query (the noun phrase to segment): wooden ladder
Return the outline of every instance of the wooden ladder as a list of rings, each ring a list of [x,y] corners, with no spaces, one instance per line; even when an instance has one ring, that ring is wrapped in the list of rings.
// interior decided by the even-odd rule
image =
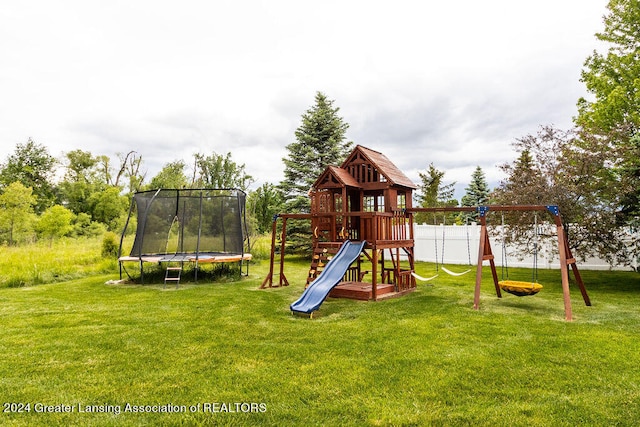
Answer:
[[[329,261],[339,250],[343,242],[318,242],[313,249],[313,255],[310,268],[305,287],[309,285],[312,281],[316,279]]]
[[[166,269],[164,283],[164,288],[166,288],[167,282],[175,282],[176,284],[176,288],[178,288],[180,280],[182,269],[181,265],[178,267],[167,267]]]

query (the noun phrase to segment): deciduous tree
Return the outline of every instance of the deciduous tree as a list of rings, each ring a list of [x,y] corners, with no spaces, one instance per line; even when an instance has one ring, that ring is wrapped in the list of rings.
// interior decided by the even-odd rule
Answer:
[[[32,231],[33,213],[33,207],[36,203],[36,199],[30,187],[25,187],[20,181],[15,181],[4,188],[0,196],[0,233],[9,245],[13,245],[23,236]]]
[[[199,153],[195,154],[194,176],[191,187],[214,188],[237,188],[246,192],[253,181],[252,177],[246,173],[244,164],[239,164],[233,161],[230,151],[225,156],[215,153],[208,155]]]
[[[261,234],[271,231],[273,218],[275,214],[281,213],[283,207],[282,196],[274,185],[269,183],[265,183],[260,187],[249,193],[247,204],[248,208],[247,210],[252,218],[254,218],[256,231]]]
[[[109,187],[103,191],[93,194],[88,202],[91,207],[93,220],[105,224],[107,227],[108,231],[121,231],[124,220],[123,218],[126,214],[128,205],[127,198],[120,194],[120,189],[117,187]]]
[[[610,0],[608,4],[608,13],[604,18],[604,30],[595,36],[604,43],[607,49],[605,53],[595,51],[586,60],[580,77],[591,97],[578,100],[578,116],[574,119],[582,134],[579,143],[582,150],[594,159],[602,161],[593,166],[598,166],[597,177],[607,181],[602,192],[612,203],[619,203],[619,217],[622,222],[627,222],[640,216],[640,198],[637,191],[640,186],[640,145],[638,141],[640,128],[640,0]]]
[[[185,173],[186,165],[183,160],[179,160],[171,162],[164,165],[160,172],[154,176],[146,187],[150,189],[156,189],[160,188],[175,189],[186,188],[188,183],[188,179]]]
[[[104,190],[107,186],[100,169],[100,157],[92,155],[89,151],[77,150],[73,150],[65,154],[64,166],[66,171],[62,180],[58,186],[59,199],[69,209],[77,215],[81,213],[91,213],[91,208],[88,202],[90,197],[95,193]]]
[[[0,166],[0,189],[6,187],[14,182],[20,182],[26,187],[31,188],[36,201],[34,208],[36,213],[42,212],[48,207],[53,205],[55,199],[53,179],[57,162],[55,158],[50,155],[46,147],[36,143],[31,138],[24,144],[17,144],[14,153],[8,157],[7,161]]]
[[[43,237],[48,238],[51,245],[55,238],[59,238],[69,234],[73,230],[72,221],[74,218],[74,214],[68,209],[59,205],[54,205],[41,214],[36,223],[35,228],[39,235]]]
[[[578,135],[573,131],[563,131],[550,126],[542,126],[536,135],[528,135],[515,141],[513,146],[520,155],[512,164],[508,163],[500,166],[507,176],[494,192],[492,196],[497,204],[516,204],[555,205],[559,207],[563,223],[570,238],[570,243],[577,255],[584,257],[597,254],[613,262],[624,262],[627,254],[619,239],[616,223],[616,207],[603,197],[598,189],[603,184],[600,178],[592,172],[593,163],[578,146],[577,142]],[[535,213],[516,212],[504,215],[511,232],[506,237],[529,248],[534,248],[527,242],[532,236],[531,231]]]

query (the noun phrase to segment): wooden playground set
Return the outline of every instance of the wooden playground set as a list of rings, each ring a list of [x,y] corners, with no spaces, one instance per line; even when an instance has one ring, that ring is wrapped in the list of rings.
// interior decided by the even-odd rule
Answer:
[[[413,224],[414,214],[420,212],[478,212],[481,227],[473,307],[479,309],[483,263],[489,261],[497,298],[502,298],[502,290],[520,296],[536,294],[542,286],[533,282],[500,281],[497,274],[487,228],[486,216],[492,212],[526,211],[545,212],[551,215],[556,226],[564,304],[565,320],[572,320],[572,313],[569,286],[569,266],[586,305],[591,305],[588,295],[569,245],[557,206],[531,205],[422,208],[412,206],[412,192],[418,187],[383,154],[358,144],[340,167],[328,166],[316,180],[309,192],[311,203],[311,212],[307,214],[279,214],[274,217],[269,271],[260,288],[289,286],[284,270],[288,220],[309,220],[312,232],[313,253],[304,295],[290,307],[292,312],[310,315],[317,310],[327,296],[377,301],[381,299],[405,295],[416,289],[417,281],[426,280],[415,273]],[[280,255],[278,281],[274,280],[275,276],[276,255]],[[280,250],[277,254],[278,219],[280,223]]]

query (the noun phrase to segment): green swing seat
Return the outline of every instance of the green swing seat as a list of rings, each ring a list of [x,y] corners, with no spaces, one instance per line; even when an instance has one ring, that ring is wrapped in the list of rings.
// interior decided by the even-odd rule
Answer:
[[[516,281],[508,280],[498,281],[500,288],[506,292],[510,293],[517,296],[528,296],[536,294],[544,287],[538,283],[534,282]]]

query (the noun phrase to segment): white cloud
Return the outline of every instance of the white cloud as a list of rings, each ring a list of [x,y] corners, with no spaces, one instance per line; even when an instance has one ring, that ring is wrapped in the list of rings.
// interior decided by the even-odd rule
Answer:
[[[601,29],[607,1],[547,0],[526,3],[503,0],[444,2],[337,0],[315,3],[290,0],[187,1],[179,2],[141,0],[108,2],[72,0],[52,2],[34,0],[3,5],[0,17],[0,94],[0,160],[30,137],[49,148],[53,155],[76,148],[109,155],[134,149],[142,155],[151,175],[170,160],[190,159],[194,152],[229,152],[261,183],[281,180],[286,145],[294,140],[294,131],[318,90],[328,94],[350,126],[348,137],[355,142],[383,152],[413,179],[432,162],[464,187],[477,164],[497,183],[498,175],[495,165],[513,158],[509,143],[547,123],[569,127],[578,97],[584,94],[578,77],[584,60],[597,45],[594,34]]]

